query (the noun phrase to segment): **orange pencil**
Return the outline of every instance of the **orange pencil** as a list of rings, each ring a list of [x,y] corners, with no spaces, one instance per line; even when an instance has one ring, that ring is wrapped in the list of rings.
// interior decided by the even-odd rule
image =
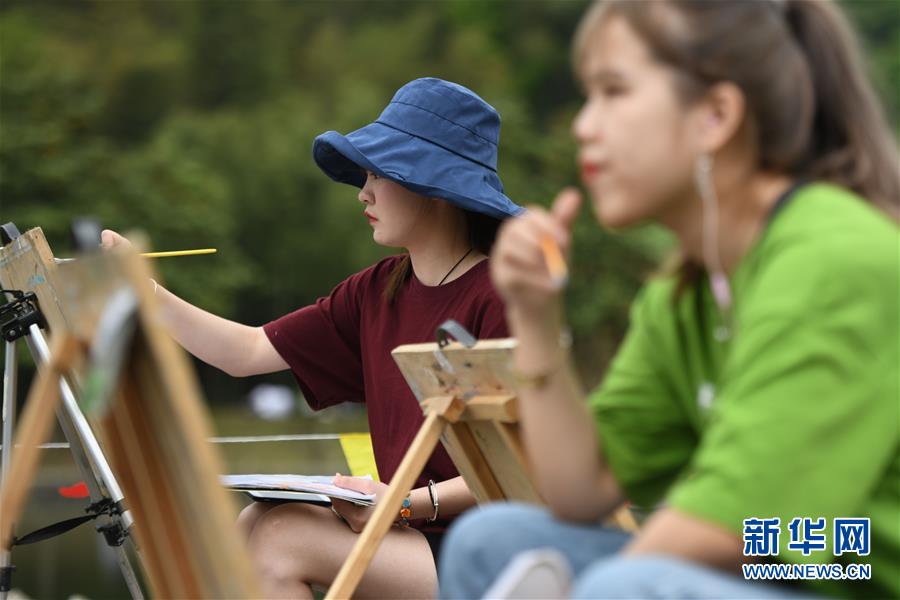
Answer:
[[[548,236],[541,239],[541,246],[546,264],[552,280],[554,284],[558,289],[563,287],[567,284],[568,278],[568,269],[559,247],[551,237]]]

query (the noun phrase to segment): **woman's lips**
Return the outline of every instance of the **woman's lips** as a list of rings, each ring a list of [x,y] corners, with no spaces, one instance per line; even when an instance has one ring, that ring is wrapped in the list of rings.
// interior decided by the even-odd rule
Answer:
[[[374,223],[375,222],[379,220],[367,212],[364,212],[364,214],[368,220],[370,224]]]
[[[587,181],[595,178],[605,171],[604,166],[600,163],[586,161],[581,162],[581,175],[583,180]]]

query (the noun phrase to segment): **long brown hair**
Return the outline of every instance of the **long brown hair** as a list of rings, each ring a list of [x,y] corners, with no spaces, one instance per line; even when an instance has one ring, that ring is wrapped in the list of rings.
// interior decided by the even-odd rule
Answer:
[[[900,169],[897,146],[882,107],[867,75],[859,44],[845,16],[832,2],[823,0],[673,0],[650,2],[606,0],[591,7],[580,23],[573,46],[573,64],[578,72],[589,49],[589,40],[610,16],[622,17],[650,49],[656,59],[677,71],[676,91],[685,103],[698,99],[714,82],[729,81],[737,85],[745,96],[749,129],[755,137],[759,169],[790,175],[797,179],[828,181],[850,189],[896,221],[900,220]],[[681,260],[679,290],[697,279],[703,268]]]
[[[463,210],[466,222],[466,228],[471,247],[485,255],[489,255],[496,237],[501,221],[489,216],[471,211]],[[392,304],[402,286],[412,273],[412,267],[410,258],[407,253],[394,268],[391,272],[384,293],[384,298],[388,304]]]
[[[812,180],[825,180],[849,188],[896,220],[900,219],[900,170],[897,147],[881,105],[869,81],[858,42],[845,16],[832,2],[819,0],[772,0],[742,1],[670,0],[653,3],[609,0],[594,5],[582,20],[575,38],[573,59],[577,69],[588,49],[587,41],[610,15],[622,16],[652,51],[656,59],[674,68],[679,74],[678,94],[686,101],[697,99],[710,85],[722,81],[734,82],[746,96],[747,115],[759,149],[759,168]]]

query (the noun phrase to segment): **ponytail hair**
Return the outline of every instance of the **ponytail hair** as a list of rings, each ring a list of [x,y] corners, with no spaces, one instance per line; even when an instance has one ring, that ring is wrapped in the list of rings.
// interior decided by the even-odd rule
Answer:
[[[622,17],[650,49],[656,59],[675,69],[677,92],[685,101],[696,100],[714,83],[730,80],[741,89],[746,99],[748,124],[759,152],[757,167],[797,178],[828,181],[850,189],[895,220],[900,222],[900,167],[896,140],[866,73],[859,45],[846,18],[834,3],[824,0],[673,0],[650,3],[610,0],[595,4],[583,18],[575,38],[573,57],[576,70],[580,69],[591,37],[610,16]]]
[[[827,180],[844,186],[858,193],[896,220],[900,219],[900,157],[883,109],[868,78],[857,39],[843,14],[833,3],[814,0],[787,0],[785,4],[785,16],[810,68],[815,104],[811,135],[811,152],[802,174],[810,178]]]

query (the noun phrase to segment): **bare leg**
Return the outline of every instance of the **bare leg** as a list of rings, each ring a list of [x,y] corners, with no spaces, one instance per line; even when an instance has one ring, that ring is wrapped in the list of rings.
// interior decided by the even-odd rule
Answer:
[[[327,508],[301,503],[278,504],[259,516],[250,536],[249,547],[262,581],[263,592],[267,598],[312,598],[312,586],[328,588],[360,535],[352,531]],[[391,528],[375,555],[355,594],[355,598],[433,598],[437,590],[437,574],[430,548],[423,535],[412,529]]]
[[[245,540],[249,539],[250,535],[258,520],[261,516],[276,506],[278,506],[278,503],[270,502],[259,502],[253,501],[240,512],[237,521],[237,525]]]

